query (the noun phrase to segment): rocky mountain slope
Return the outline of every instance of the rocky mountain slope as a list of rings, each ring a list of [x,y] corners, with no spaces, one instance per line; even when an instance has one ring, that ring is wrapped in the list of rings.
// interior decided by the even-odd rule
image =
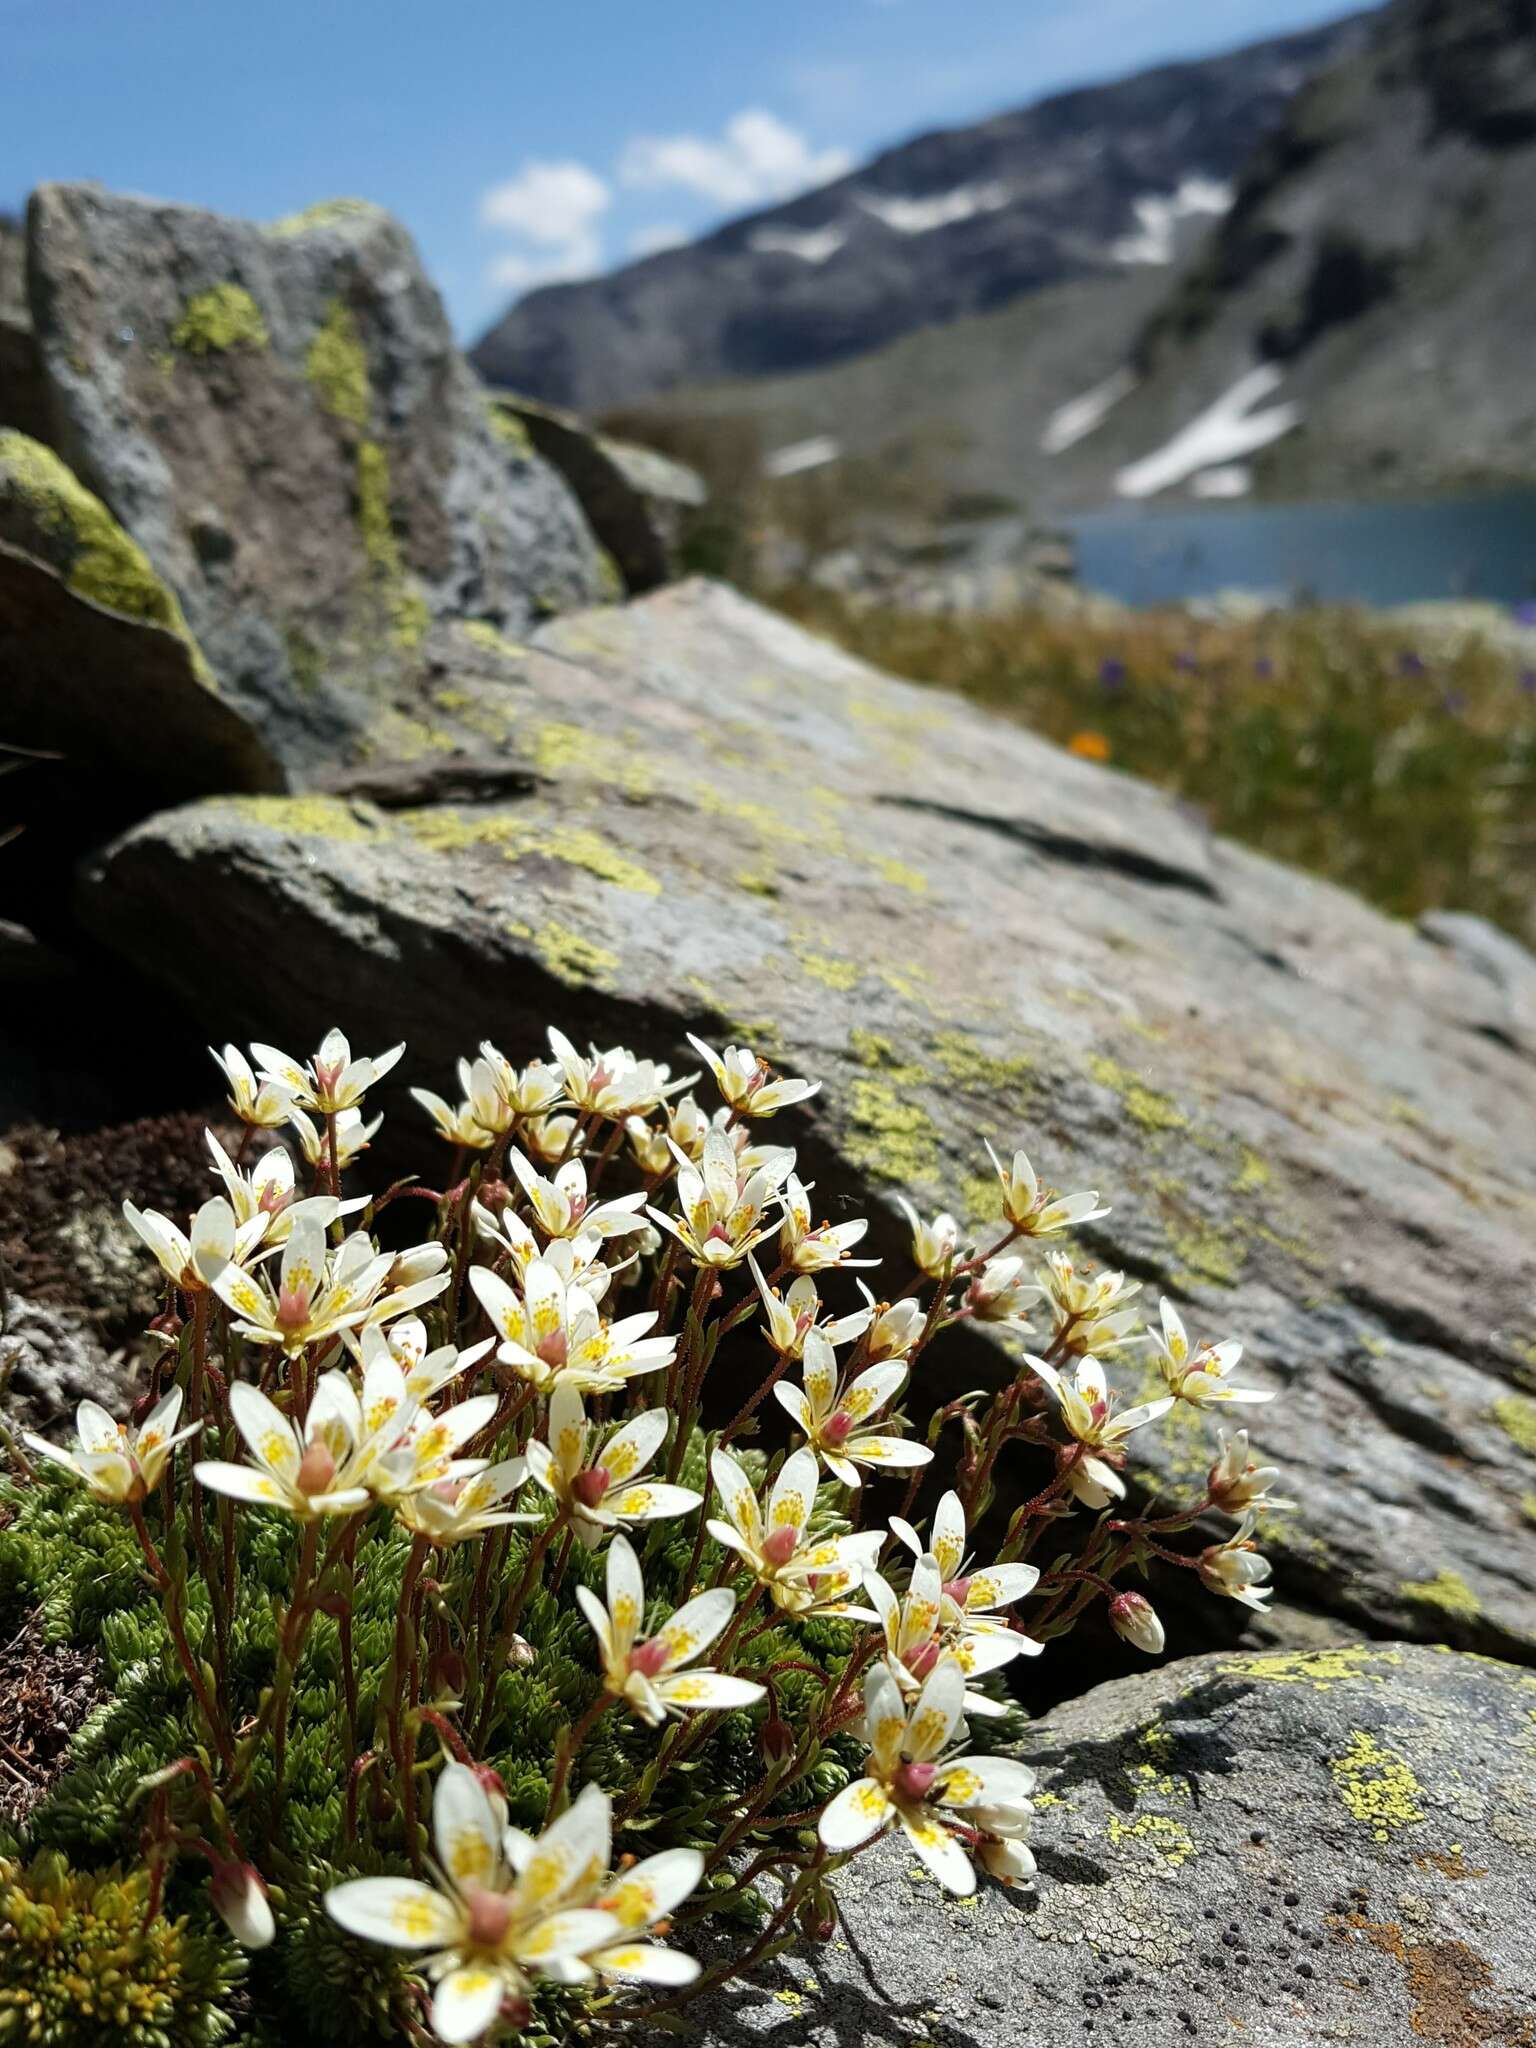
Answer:
[[[926,134],[885,153],[840,181],[727,225],[694,245],[657,255],[599,279],[541,289],[516,304],[471,353],[485,378],[561,403],[598,410],[680,384],[805,369],[867,351],[919,327],[990,309],[1051,283],[1168,259],[1181,224],[1220,212],[1231,180],[1307,76],[1358,38],[1357,24],[1346,23],[1068,93],[972,126]]]

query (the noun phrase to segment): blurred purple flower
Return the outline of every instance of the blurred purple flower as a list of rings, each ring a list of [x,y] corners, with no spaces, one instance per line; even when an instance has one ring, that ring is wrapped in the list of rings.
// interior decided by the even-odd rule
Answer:
[[[1422,677],[1426,672],[1426,665],[1422,656],[1413,650],[1404,650],[1399,653],[1397,660],[1398,673],[1405,677]]]
[[[1254,662],[1254,674],[1261,679],[1271,679],[1275,673],[1275,665],[1273,659],[1266,655],[1261,655]]]
[[[1127,678],[1126,662],[1117,657],[1106,657],[1101,662],[1099,672],[1099,683],[1106,692],[1117,692],[1124,688]]]
[[[1452,689],[1445,692],[1442,697],[1442,707],[1448,715],[1459,718],[1464,715],[1468,707],[1468,698],[1464,692],[1456,689]]]
[[[1521,602],[1513,608],[1513,616],[1516,623],[1526,627],[1536,627],[1536,597]]]
[[[1521,671],[1519,680],[1521,690],[1527,695],[1536,697],[1536,669],[1526,668]]]
[[[1180,650],[1175,657],[1175,667],[1179,672],[1192,674],[1199,672],[1199,663],[1195,654],[1187,650]]]

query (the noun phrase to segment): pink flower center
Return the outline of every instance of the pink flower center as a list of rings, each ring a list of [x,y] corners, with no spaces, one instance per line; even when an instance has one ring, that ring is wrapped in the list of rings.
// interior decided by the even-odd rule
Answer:
[[[323,1097],[330,1097],[334,1092],[344,1071],[343,1062],[325,1063],[316,1061],[313,1070],[317,1094]]]
[[[612,1484],[612,1475],[606,1467],[599,1466],[579,1473],[572,1482],[571,1491],[578,1504],[589,1509],[599,1505]]]
[[[639,1642],[630,1652],[629,1661],[630,1670],[649,1679],[659,1676],[666,1666],[669,1655],[668,1646],[658,1637]]]
[[[295,1482],[299,1490],[307,1496],[321,1494],[328,1490],[336,1475],[336,1460],[328,1446],[323,1441],[314,1441],[307,1446],[295,1477]]]
[[[567,1332],[559,1328],[542,1338],[537,1347],[537,1355],[544,1364],[559,1368],[567,1363],[569,1349]]]
[[[476,1890],[467,1901],[467,1931],[469,1942],[475,1947],[494,1950],[499,1948],[506,1935],[511,1919],[511,1907],[506,1895],[488,1890]]]
[[[972,1580],[966,1575],[946,1582],[943,1587],[944,1594],[963,1610],[966,1606]]]
[[[855,1418],[845,1410],[839,1410],[831,1416],[823,1426],[823,1435],[827,1442],[835,1446],[844,1445],[855,1427]]]
[[[904,1655],[903,1661],[913,1676],[922,1679],[929,1675],[938,1661],[941,1653],[938,1641],[934,1637],[911,1647]]]
[[[762,1547],[763,1558],[772,1566],[781,1567],[789,1562],[799,1548],[799,1531],[795,1526],[787,1524],[775,1529],[765,1540]]]
[[[894,1789],[899,1797],[919,1802],[926,1798],[931,1789],[937,1774],[937,1765],[931,1762],[907,1762],[902,1765],[895,1776]]]
[[[309,1321],[311,1302],[310,1291],[307,1286],[300,1285],[293,1287],[284,1286],[280,1292],[276,1313],[276,1320],[280,1328],[286,1331],[292,1331],[303,1327]]]
[[[706,1241],[720,1241],[729,1244],[731,1240],[730,1234],[721,1222],[716,1222],[711,1227],[707,1235]]]

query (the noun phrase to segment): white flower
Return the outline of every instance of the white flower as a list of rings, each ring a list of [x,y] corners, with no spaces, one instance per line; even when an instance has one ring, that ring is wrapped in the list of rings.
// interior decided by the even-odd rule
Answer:
[[[1251,1508],[1243,1517],[1238,1527],[1224,1543],[1209,1547],[1200,1554],[1198,1561],[1199,1576],[1208,1589],[1220,1595],[1231,1598],[1261,1613],[1267,1612],[1266,1603],[1272,1591],[1267,1585],[1272,1569],[1270,1560],[1256,1553],[1251,1539],[1256,1526],[1256,1516]]]
[[[869,1325],[866,1354],[874,1363],[890,1359],[905,1359],[921,1336],[927,1322],[927,1313],[917,1300],[908,1295],[891,1304],[876,1304],[866,1288],[866,1295],[871,1304],[872,1320]]]
[[[646,1201],[642,1190],[603,1203],[593,1204],[588,1196],[585,1166],[576,1158],[558,1168],[552,1180],[541,1176],[522,1153],[514,1148],[509,1155],[510,1166],[526,1193],[538,1224],[550,1238],[566,1238],[585,1233],[605,1238],[625,1235],[638,1227],[638,1212]]]
[[[1015,1151],[1010,1169],[1004,1166],[988,1141],[986,1148],[1001,1181],[1004,1215],[1020,1234],[1039,1237],[1057,1233],[1111,1213],[1107,1207],[1100,1206],[1097,1191],[1062,1196],[1041,1187],[1025,1151]]]
[[[476,1121],[471,1104],[465,1100],[456,1107],[432,1091],[421,1087],[412,1087],[409,1091],[412,1097],[430,1116],[441,1138],[451,1145],[471,1150],[487,1150],[494,1141],[492,1132],[484,1128]]]
[[[730,1139],[719,1127],[711,1127],[699,1167],[678,1152],[677,1194],[682,1213],[679,1220],[652,1206],[646,1211],[657,1225],[676,1238],[697,1264],[724,1269],[738,1264],[773,1230],[772,1222],[764,1223],[764,1212],[778,1186],[769,1173],[759,1169],[742,1178]]]
[[[366,1324],[359,1333],[347,1332],[345,1341],[357,1350],[365,1369],[372,1361],[387,1354],[404,1374],[404,1391],[422,1406],[489,1354],[495,1340],[491,1337],[462,1350],[450,1343],[428,1351],[426,1327],[418,1317],[407,1316],[385,1328],[375,1323]]]
[[[725,1450],[713,1451],[710,1472],[728,1520],[709,1519],[707,1530],[720,1544],[742,1556],[778,1607],[792,1613],[858,1613],[845,1605],[866,1566],[872,1564],[885,1538],[879,1530],[837,1537],[811,1538],[809,1526],[815,1510],[819,1474],[816,1454],[805,1447],[786,1458],[769,1496],[765,1516],[745,1471]]]
[[[855,1219],[835,1226],[826,1221],[813,1226],[808,1190],[792,1172],[785,1185],[779,1241],[780,1258],[797,1272],[808,1273],[839,1267],[878,1265],[878,1260],[851,1260],[846,1255],[864,1238],[868,1229],[867,1219]]]
[[[383,1122],[382,1114],[365,1123],[361,1110],[353,1108],[339,1111],[335,1116],[336,1172],[344,1171],[370,1144]],[[299,1139],[301,1149],[308,1163],[315,1168],[330,1166],[327,1132],[319,1128],[301,1108],[290,1109],[289,1122]],[[364,1206],[358,1202],[349,1207]]]
[[[1174,1396],[1199,1408],[1224,1404],[1259,1404],[1275,1398],[1270,1391],[1232,1387],[1229,1377],[1241,1361],[1243,1347],[1233,1340],[1192,1350],[1183,1323],[1172,1303],[1165,1296],[1161,1302],[1161,1334],[1153,1332],[1152,1341],[1161,1373]]]
[[[905,1197],[897,1196],[897,1203],[906,1216],[910,1228],[912,1256],[918,1271],[930,1279],[941,1279],[953,1262],[959,1248],[961,1236],[960,1226],[954,1216],[942,1211],[930,1221],[925,1221]]]
[[[309,1219],[324,1229],[341,1214],[352,1213],[367,1205],[363,1199],[342,1203],[330,1194],[296,1199],[294,1168],[289,1154],[283,1146],[273,1147],[258,1160],[248,1176],[238,1170],[212,1130],[206,1130],[205,1139],[236,1220],[236,1236],[232,1255],[239,1264],[247,1264],[258,1250],[284,1243],[296,1223]]]
[[[805,1335],[803,1350],[803,1389],[781,1381],[774,1388],[775,1396],[796,1422],[833,1476],[852,1488],[861,1484],[860,1465],[876,1469],[914,1468],[932,1462],[932,1450],[898,1436],[883,1434],[867,1426],[899,1393],[907,1378],[906,1366],[899,1362],[876,1363],[860,1373],[839,1394],[839,1367],[830,1340],[814,1328]]]
[[[892,1533],[920,1559],[926,1549],[938,1566],[942,1580],[941,1625],[948,1633],[964,1636],[1004,1633],[1017,1636],[1028,1654],[1037,1654],[1043,1646],[1011,1629],[995,1610],[1009,1608],[1032,1592],[1040,1577],[1039,1568],[1022,1562],[999,1562],[983,1571],[966,1561],[967,1530],[964,1509],[957,1493],[950,1489],[941,1497],[934,1514],[931,1533],[926,1546],[907,1522],[894,1516],[890,1525]]]
[[[522,1297],[488,1267],[470,1267],[469,1283],[502,1340],[496,1358],[544,1393],[563,1383],[579,1392],[604,1393],[620,1390],[628,1379],[650,1373],[670,1363],[678,1341],[672,1336],[648,1336],[657,1314],[646,1309],[612,1323],[604,1322],[587,1287],[565,1279],[553,1258],[531,1260],[522,1278]]]
[[[441,1270],[384,1294],[399,1261],[393,1253],[377,1251],[367,1233],[357,1232],[329,1252],[320,1226],[307,1218],[295,1226],[284,1247],[276,1285],[265,1272],[259,1279],[230,1262],[214,1275],[213,1287],[241,1320],[234,1325],[238,1333],[259,1343],[280,1345],[291,1354],[367,1321],[378,1322],[403,1313],[442,1292],[452,1276]]]
[[[237,1381],[228,1389],[231,1415],[255,1462],[249,1465],[204,1460],[194,1465],[194,1477],[203,1485],[235,1498],[280,1508],[306,1522],[328,1514],[351,1513],[368,1505],[370,1497],[364,1477],[378,1444],[363,1431],[358,1397],[343,1374],[334,1372],[319,1377],[302,1430],[253,1385]],[[380,1427],[390,1442],[398,1433],[399,1411],[391,1411]]]
[[[852,1782],[830,1802],[817,1824],[821,1841],[832,1853],[846,1853],[862,1846],[895,1822],[926,1866],[949,1892],[964,1896],[975,1890],[975,1875],[964,1849],[946,1822],[951,1820],[970,1833],[986,1826],[982,1814],[999,1817],[1011,1834],[1021,1831],[1027,1819],[1035,1776],[1026,1765],[1008,1758],[960,1755],[944,1759],[943,1752],[960,1728],[965,1699],[964,1675],[948,1657],[936,1664],[910,1709],[889,1670],[877,1663],[865,1681],[865,1738],[869,1746],[864,1776]]]
[[[1109,1603],[1108,1614],[1111,1627],[1117,1636],[1148,1655],[1161,1655],[1165,1645],[1165,1632],[1161,1621],[1151,1603],[1142,1595],[1134,1591],[1125,1591],[1114,1596]]]
[[[534,1438],[527,1447],[529,1475],[561,1504],[579,1541],[594,1548],[605,1530],[627,1524],[671,1518],[699,1507],[702,1497],[692,1489],[640,1478],[666,1439],[670,1417],[667,1408],[655,1408],[634,1417],[596,1446],[593,1442],[593,1426],[585,1415],[581,1394],[569,1379],[561,1379],[550,1396],[547,1424],[548,1444]]]
[[[404,1042],[373,1058],[353,1058],[348,1039],[335,1028],[328,1032],[317,1053],[303,1066],[275,1046],[252,1042],[251,1049],[263,1077],[289,1093],[292,1103],[301,1109],[328,1115],[358,1106],[366,1092],[396,1065],[405,1050]]]
[[[763,1118],[782,1108],[807,1099],[819,1092],[822,1083],[808,1080],[785,1078],[773,1080],[773,1068],[749,1047],[728,1045],[720,1055],[702,1040],[690,1033],[688,1042],[710,1068],[725,1103],[739,1118]]]
[[[229,1106],[240,1121],[255,1128],[277,1129],[287,1122],[291,1100],[285,1089],[265,1079],[259,1083],[248,1062],[236,1046],[228,1043],[221,1053],[209,1047],[211,1054],[223,1072],[229,1085]]]
[[[412,1494],[436,1487],[451,1488],[485,1471],[484,1458],[463,1459],[456,1456],[461,1447],[483,1431],[498,1411],[499,1397],[490,1393],[447,1406],[433,1417],[409,1404],[405,1425],[388,1449],[382,1448],[366,1464],[366,1482],[374,1496],[396,1505]],[[365,1383],[364,1426],[371,1424]]]
[[[900,1598],[877,1571],[866,1573],[865,1589],[886,1642],[888,1668],[903,1692],[916,1692],[941,1660],[952,1659],[967,1680],[987,1676],[1023,1654],[1039,1654],[1044,1645],[1000,1623],[983,1631],[959,1623],[956,1603],[946,1601],[941,1571],[932,1553],[923,1553],[915,1563],[907,1591]],[[980,1691],[966,1690],[964,1703],[967,1711],[990,1718],[1006,1713],[1006,1707]]]
[[[1080,1360],[1071,1378],[1065,1377],[1046,1361],[1027,1354],[1025,1363],[1045,1384],[1054,1397],[1066,1430],[1088,1451],[1104,1451],[1108,1457],[1083,1456],[1072,1468],[1068,1482],[1077,1500],[1096,1509],[1125,1493],[1115,1465],[1123,1460],[1124,1440],[1135,1430],[1161,1417],[1174,1405],[1171,1395],[1116,1412],[1102,1364],[1093,1356]]]
[[[254,1866],[223,1860],[215,1865],[210,1888],[210,1904],[240,1946],[250,1951],[268,1947],[275,1940],[276,1928],[264,1880]]]
[[[171,1388],[137,1428],[117,1423],[104,1409],[90,1399],[80,1402],[76,1416],[77,1448],[64,1449],[31,1432],[22,1432],[23,1440],[34,1453],[71,1471],[98,1500],[115,1505],[136,1504],[157,1488],[174,1447],[198,1432],[198,1422],[175,1432],[183,1396],[180,1388]]]
[[[637,1059],[634,1054],[618,1046],[601,1053],[593,1046],[591,1059],[584,1058],[562,1033],[551,1026],[547,1035],[562,1073],[568,1097],[579,1111],[622,1123],[631,1115],[652,1110],[666,1095],[688,1086],[694,1076],[672,1083],[668,1066]]]
[[[192,1220],[190,1236],[182,1232],[170,1219],[155,1211],[141,1211],[125,1199],[121,1210],[129,1225],[155,1255],[165,1273],[175,1285],[190,1293],[207,1289],[236,1253],[237,1227],[234,1211],[224,1197],[212,1197],[202,1205]]]
[[[1250,1508],[1256,1516],[1274,1508],[1291,1508],[1295,1502],[1270,1495],[1269,1488],[1281,1477],[1279,1467],[1258,1465],[1250,1458],[1248,1431],[1239,1429],[1229,1439],[1224,1431],[1217,1431],[1221,1452],[1209,1471],[1208,1486],[1212,1502],[1225,1513],[1240,1516]]]
[[[523,1118],[544,1115],[560,1101],[565,1091],[564,1077],[559,1069],[537,1058],[520,1071],[489,1041],[482,1041],[479,1049],[482,1058],[490,1068],[496,1087],[506,1106],[514,1117]]]
[[[765,1310],[764,1336],[772,1348],[781,1355],[796,1359],[802,1355],[807,1335],[816,1328],[827,1343],[838,1347],[862,1335],[870,1327],[873,1307],[818,1323],[821,1306],[815,1280],[808,1274],[798,1275],[784,1294],[769,1288],[754,1258],[749,1257],[747,1262]]]
[[[1052,1251],[1039,1273],[1042,1289],[1052,1305],[1054,1338],[1063,1351],[1073,1355],[1100,1355],[1123,1344],[1139,1322],[1139,1312],[1123,1306],[1141,1291],[1141,1284],[1116,1271],[1079,1271],[1066,1252]]]
[[[539,1521],[537,1514],[511,1511],[503,1505],[523,1486],[527,1469],[525,1458],[513,1457],[465,1477],[442,1477],[419,1490],[407,1493],[396,1502],[396,1514],[406,1527],[444,1549],[482,1534],[491,1528]]]
[[[326,1910],[346,1931],[394,1948],[430,1951],[423,1966],[433,1983],[432,2028],[443,2043],[470,2043],[492,2026],[505,1998],[523,1995],[536,1975],[575,1985],[599,1975],[665,1983],[691,1982],[698,1966],[675,1952],[615,1938],[660,1921],[690,1894],[702,1874],[703,1856],[688,1850],[664,1852],[604,1885],[611,1856],[611,1807],[607,1794],[592,1785],[537,1840],[505,1826],[472,1768],[449,1762],[437,1782],[432,1804],[436,1883],[380,1876],[353,1880],[326,1893]]]
[[[527,1151],[537,1159],[552,1165],[560,1165],[579,1146],[580,1138],[577,1119],[568,1113],[529,1117],[522,1123],[521,1132]]]
[[[1027,1328],[1027,1311],[1040,1300],[1042,1290],[1024,1278],[1024,1259],[1016,1255],[1003,1255],[987,1261],[971,1282],[966,1295],[966,1305],[977,1320]]]
[[[640,1562],[622,1531],[611,1540],[606,1559],[606,1606],[584,1586],[576,1587],[576,1599],[598,1642],[606,1691],[629,1704],[647,1725],[660,1725],[668,1713],[744,1707],[764,1698],[764,1687],[754,1682],[707,1669],[683,1670],[706,1651],[727,1626],[735,1608],[735,1595],[728,1587],[713,1588],[686,1602],[649,1636],[637,1641],[646,1606]]]

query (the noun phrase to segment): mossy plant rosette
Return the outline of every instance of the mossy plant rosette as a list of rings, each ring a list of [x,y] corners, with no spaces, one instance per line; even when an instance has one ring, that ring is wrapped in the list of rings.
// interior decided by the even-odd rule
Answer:
[[[1022,1732],[995,1673],[1066,1632],[1096,1599],[1125,1639],[1152,1653],[1162,1624],[1141,1593],[1119,1582],[1159,1561],[1259,1607],[1268,1568],[1252,1549],[1275,1473],[1224,1435],[1198,1497],[1153,1519],[1122,1514],[1125,1440],[1179,1405],[1192,1412],[1265,1398],[1232,1382],[1239,1347],[1191,1345],[1170,1303],[1143,1340],[1124,1276],[1086,1271],[1062,1249],[1066,1232],[1104,1212],[1040,1186],[1024,1155],[994,1164],[994,1222],[974,1247],[950,1216],[912,1212],[912,1281],[890,1301],[854,1289],[866,1225],[822,1222],[766,1119],[813,1115],[811,1082],[778,1077],[747,1048],[695,1046],[722,1100],[712,1112],[665,1069],[620,1049],[582,1056],[552,1031],[552,1057],[517,1068],[490,1045],[460,1067],[461,1101],[414,1090],[449,1149],[441,1189],[401,1181],[370,1200],[351,1187],[376,1128],[364,1101],[401,1050],[355,1060],[339,1033],[306,1064],[271,1047],[221,1057],[244,1140],[233,1156],[209,1134],[219,1190],[187,1225],[131,1211],[165,1278],[140,1400],[123,1426],[82,1409],[74,1446],[30,1440],[30,1458],[7,1488],[0,1597],[17,1618],[39,1606],[50,1634],[99,1658],[105,1703],[76,1735],[67,1770],[8,1844],[7,1895],[33,1916],[37,1901],[98,1884],[141,1886],[145,1907],[115,1979],[162,2001],[117,2038],[217,2040],[241,1963],[254,2038],[290,2037],[340,1998],[356,2039],[561,2035],[584,2004],[635,2014],[749,1966],[794,1931],[825,1936],[835,1923],[835,1869],[890,1826],[952,1890],[969,1889],[975,1868],[1028,1882],[1026,1770],[1007,1751]],[[965,1397],[915,1442],[899,1407],[913,1363],[956,1322],[980,1320],[1038,1346],[996,1398]],[[1165,1392],[1127,1407],[1105,1370],[1131,1344],[1151,1341]],[[581,1835],[581,1875],[534,1902],[528,1859]],[[970,1556],[975,1523],[1004,1488],[1019,1505],[979,1570]],[[705,1917],[736,1933],[733,1949],[699,1976],[687,1930]],[[39,2011],[60,1997],[63,1948],[29,1961]],[[1212,1511],[1238,1523],[1227,1542],[1185,1552],[1177,1540]],[[435,1949],[386,1921],[390,1897],[418,1933],[436,1912]],[[457,1863],[455,1819],[486,1838]],[[196,1970],[165,1973],[183,1934]]]

